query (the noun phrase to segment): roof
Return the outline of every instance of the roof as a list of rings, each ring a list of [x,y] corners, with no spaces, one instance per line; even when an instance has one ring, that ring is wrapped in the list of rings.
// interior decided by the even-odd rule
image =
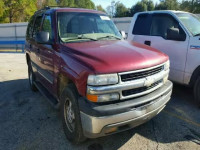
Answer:
[[[183,11],[169,10],[154,10],[156,11],[151,11],[139,12],[140,13],[163,13],[161,12],[166,13],[166,12],[169,13],[190,13],[188,12]]]
[[[54,11],[59,12],[80,12],[95,13],[102,14],[106,14],[106,13],[99,11],[90,9],[76,8],[61,7],[46,7],[46,8],[39,10],[35,13],[37,13],[45,11],[52,12],[56,12]]]

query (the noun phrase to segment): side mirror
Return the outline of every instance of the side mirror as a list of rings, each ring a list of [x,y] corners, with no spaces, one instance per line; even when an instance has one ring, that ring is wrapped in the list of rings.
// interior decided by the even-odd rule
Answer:
[[[40,31],[42,32],[38,32],[36,35],[36,38],[35,39],[37,43],[44,44],[50,44],[50,41],[49,32]]]
[[[126,39],[127,37],[125,31],[120,31],[121,34],[123,39]]]
[[[170,40],[181,41],[185,41],[186,37],[185,34],[180,34],[179,29],[177,28],[170,28],[168,29],[167,30],[167,39]]]

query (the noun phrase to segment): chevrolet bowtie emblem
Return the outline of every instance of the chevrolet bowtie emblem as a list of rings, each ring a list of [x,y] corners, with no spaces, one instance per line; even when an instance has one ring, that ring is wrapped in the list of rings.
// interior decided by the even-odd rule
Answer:
[[[154,78],[148,77],[147,77],[145,81],[144,86],[148,87],[152,85],[154,82]]]

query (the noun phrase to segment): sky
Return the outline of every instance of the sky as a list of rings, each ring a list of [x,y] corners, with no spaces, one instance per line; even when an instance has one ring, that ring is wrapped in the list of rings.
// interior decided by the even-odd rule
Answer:
[[[101,5],[105,10],[107,6],[111,5],[111,3],[113,0],[91,0],[96,4],[94,5]],[[139,1],[142,1],[140,0],[115,0],[113,1],[117,2],[118,2],[118,1],[122,3],[128,8],[130,8]],[[157,3],[159,3],[160,0],[153,0],[154,4]]]

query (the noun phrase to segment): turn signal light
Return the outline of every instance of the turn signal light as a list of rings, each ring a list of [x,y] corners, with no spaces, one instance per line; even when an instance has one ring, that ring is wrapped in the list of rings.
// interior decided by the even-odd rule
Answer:
[[[98,100],[98,96],[96,95],[91,95],[87,94],[87,99],[93,102],[97,102]]]

